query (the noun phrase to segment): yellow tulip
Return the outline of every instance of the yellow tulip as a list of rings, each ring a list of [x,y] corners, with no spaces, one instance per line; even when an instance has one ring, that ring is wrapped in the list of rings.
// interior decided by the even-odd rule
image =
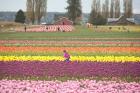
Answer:
[[[130,56],[72,56],[71,59],[72,62],[76,61],[81,62],[86,62],[90,61],[95,62],[140,62],[140,57]],[[62,61],[65,59],[61,56],[0,56],[0,61],[49,61],[47,62],[52,61]]]

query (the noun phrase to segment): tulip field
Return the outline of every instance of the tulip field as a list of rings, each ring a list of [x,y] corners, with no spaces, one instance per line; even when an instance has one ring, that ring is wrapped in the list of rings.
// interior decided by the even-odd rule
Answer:
[[[78,31],[66,32],[0,32],[0,93],[140,93],[140,33],[138,29],[137,32],[129,31],[131,32],[122,32],[118,31],[112,32],[97,32],[90,30],[92,29],[87,30],[84,28],[74,28]],[[70,55],[70,63],[64,62],[63,50],[67,50]]]
[[[121,83],[113,81],[108,81],[110,82],[104,81],[100,81],[98,82],[94,80],[89,80],[71,81],[71,80],[66,82],[56,81],[33,81],[25,80],[21,81],[17,80],[12,80],[6,81],[8,80],[2,80],[1,82],[0,80],[1,88],[0,86],[1,93],[7,93],[8,90],[8,93],[41,93],[39,92],[44,93],[139,93],[140,91],[140,87],[139,83],[132,82],[132,83],[121,82]]]

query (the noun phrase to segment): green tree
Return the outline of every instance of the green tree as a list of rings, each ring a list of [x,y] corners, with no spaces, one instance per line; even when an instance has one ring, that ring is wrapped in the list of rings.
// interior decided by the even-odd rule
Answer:
[[[89,17],[89,23],[93,24],[94,25],[102,25],[106,24],[106,17],[105,19],[104,15],[101,14],[101,9],[101,5],[100,0],[93,0],[92,6],[92,10]],[[102,6],[103,7],[105,8],[105,4],[104,6]]]
[[[107,21],[108,20],[101,15],[98,15],[93,22],[94,25],[105,25]]]
[[[69,19],[73,21],[74,24],[79,24],[81,20],[82,16],[81,18],[82,14],[81,4],[81,0],[68,0],[67,3],[68,3],[68,7],[66,8],[67,10],[67,14]]]
[[[90,14],[89,19],[88,18],[89,23],[93,24],[95,23],[93,23],[95,18],[96,18],[96,14],[97,14],[95,10],[93,8]]]
[[[20,10],[16,13],[15,22],[24,23],[25,23],[25,20],[26,18],[23,11],[21,10]]]
[[[94,13],[97,14],[93,11],[92,11],[90,15],[89,22],[90,23],[94,25],[105,25],[107,21],[106,18],[105,19],[102,15],[98,15],[94,17],[93,18],[94,14]]]

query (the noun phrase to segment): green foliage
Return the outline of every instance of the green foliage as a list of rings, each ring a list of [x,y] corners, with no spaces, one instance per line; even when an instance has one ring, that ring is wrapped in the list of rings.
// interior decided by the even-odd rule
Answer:
[[[91,13],[90,12],[89,23],[90,23],[94,25],[105,25],[107,21],[108,20],[99,14],[100,15],[95,15],[97,14],[93,9]]]
[[[93,20],[93,23],[91,24],[98,25],[105,25],[107,21],[105,18],[100,15],[98,15],[96,19],[95,17]]]
[[[25,23],[25,18],[26,18],[23,11],[21,10],[19,10],[16,15],[15,20],[15,22],[21,23]]]
[[[88,22],[89,20],[89,23],[93,24],[95,16],[96,16],[96,13],[93,9],[90,14],[89,18]]]
[[[81,6],[81,0],[68,0],[67,3],[68,3],[68,7],[66,9],[68,10],[67,14],[69,19],[73,21],[75,25],[76,24],[79,24],[81,20],[82,11]]]

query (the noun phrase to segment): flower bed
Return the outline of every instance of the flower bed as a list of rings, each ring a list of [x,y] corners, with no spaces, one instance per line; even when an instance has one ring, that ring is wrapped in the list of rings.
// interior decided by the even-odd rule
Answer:
[[[96,62],[131,62],[129,61],[134,62],[140,62],[140,57],[130,56],[71,56],[71,61],[74,62],[91,62],[89,61]],[[64,61],[64,58],[61,56],[0,56],[0,61],[10,61],[8,62],[13,61],[48,61],[46,62],[53,61]]]
[[[22,80],[24,81],[16,80],[0,80],[0,85],[1,83],[0,90],[3,93],[139,93],[140,91],[140,83],[133,82],[131,83],[122,82],[108,81],[97,81],[99,82],[92,80],[88,80],[70,81],[63,82],[59,81],[38,81]]]
[[[138,47],[39,47],[27,46],[25,47],[21,46],[23,47],[19,46],[21,47],[13,46],[0,46],[0,52],[1,56],[14,56],[12,55],[17,56],[62,56],[63,50],[67,50],[70,54],[70,55],[75,56],[136,56],[134,57],[140,56],[140,48]]]
[[[43,41],[39,40],[41,41],[37,40],[0,40],[0,44],[3,45],[8,45],[6,44],[11,45],[17,45],[28,46],[33,45],[31,46],[35,45],[34,46],[40,45],[49,46],[53,47],[51,46],[139,46],[140,44],[140,42],[138,41],[83,41],[85,42],[81,41],[70,41],[72,40],[68,41]]]
[[[40,51],[47,52],[54,52],[52,51],[58,52],[62,52],[64,50],[70,51],[83,52],[92,52],[90,51],[95,52],[107,52],[105,53],[112,52],[129,52],[133,53],[136,52],[140,52],[140,47],[32,47],[34,46],[19,47],[14,46],[8,47],[4,46],[0,46],[0,52],[4,52],[2,51],[9,52],[13,52],[20,51],[18,52],[23,51],[21,52],[27,51],[25,52],[30,51],[42,52]]]
[[[130,32],[118,33],[120,32],[111,33],[101,32],[96,32],[92,33],[92,31],[87,31],[83,28],[80,30],[84,32],[77,31],[70,33],[48,33],[44,32],[40,33],[27,33],[29,32],[23,33],[1,33],[0,48],[0,93],[140,93],[140,42],[139,33]],[[63,50],[66,50],[71,56],[71,62],[68,63],[64,62],[63,54]]]
[[[115,76],[113,77],[117,76],[121,77],[122,76],[133,76],[140,77],[140,63],[134,63],[130,62],[124,63],[116,63],[112,62],[108,63],[98,62],[87,62],[81,63],[77,62],[73,63],[57,62],[48,62],[30,61],[24,61],[26,62],[20,61],[16,61],[12,62],[0,62],[0,75],[17,76],[55,76],[53,77],[60,76],[68,76],[72,77],[79,76],[84,77],[101,76],[106,77],[111,76],[109,77]]]

